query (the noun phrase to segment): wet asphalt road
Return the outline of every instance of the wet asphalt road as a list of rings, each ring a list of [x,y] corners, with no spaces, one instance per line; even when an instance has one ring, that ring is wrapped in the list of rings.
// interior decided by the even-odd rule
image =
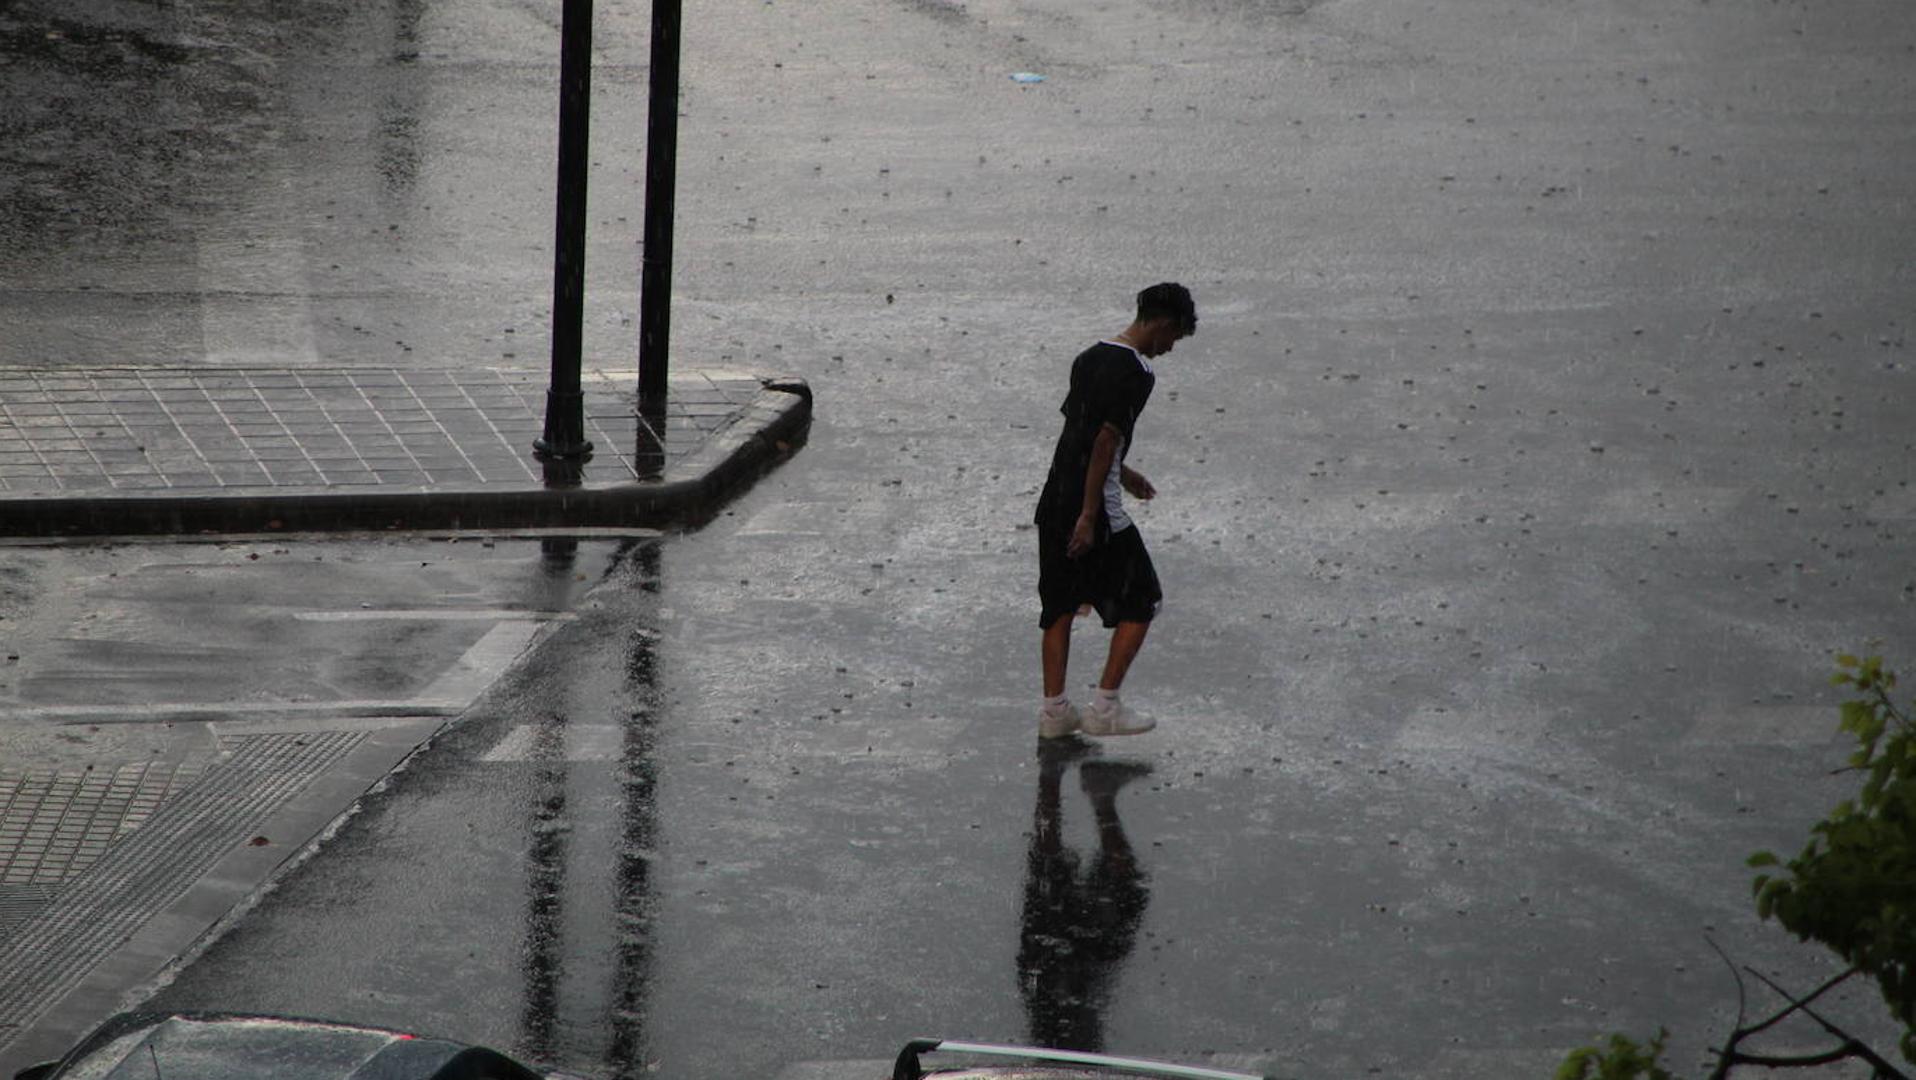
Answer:
[[[707,1077],[889,1055],[910,1034],[1042,1039],[1320,1075],[1535,1076],[1598,1031],[1672,1026],[1684,1065],[1735,1007],[1704,936],[1805,986],[1826,967],[1749,915],[1744,854],[1789,846],[1838,794],[1829,655],[1871,643],[1910,666],[1910,375],[1912,15],[1895,5],[1279,4],[865,1],[843,5],[689,4],[677,320],[680,361],[801,373],[818,393],[810,446],[707,529],[627,552],[583,610],[154,998],[159,1005],[264,1008],[398,1024],[503,1046],[591,1073]],[[85,227],[9,203],[0,361],[94,362],[103,348],[144,357],[541,362],[550,76],[521,46],[553,26],[557,5],[415,2],[254,23],[217,5],[172,14],[217,22],[149,113],[225,134],[148,184],[48,179],[128,216]],[[1150,768],[1104,800],[1127,770],[1035,755],[1035,572],[1029,520],[1070,355],[1122,325],[1130,292],[1163,277],[1195,288],[1203,330],[1166,359],[1132,459],[1162,494],[1138,513],[1169,594],[1129,693],[1163,728],[1097,756]],[[588,349],[629,349],[644,5],[603,4]]]

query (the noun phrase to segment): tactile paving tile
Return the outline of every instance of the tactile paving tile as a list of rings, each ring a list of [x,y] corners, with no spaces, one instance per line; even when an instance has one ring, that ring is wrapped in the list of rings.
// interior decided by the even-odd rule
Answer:
[[[4,938],[14,926],[37,914],[51,899],[57,887],[45,885],[0,885],[0,938]]]
[[[229,852],[246,843],[272,812],[367,736],[364,731],[244,736],[225,741],[231,755],[206,767],[197,782],[158,804],[148,819],[100,856],[0,940],[0,1047],[4,1045],[77,985],[85,975],[176,899]]]
[[[190,784],[200,771],[197,765],[138,763],[113,769],[0,771],[0,887],[37,885],[56,886],[77,875],[101,856],[113,842],[141,824],[167,796]]]
[[[0,370],[0,491],[122,491],[143,493],[244,488],[540,484],[543,477],[531,447],[543,430],[547,384],[543,374],[495,369],[98,368]],[[599,469],[636,477],[641,444],[657,455],[659,433],[638,417],[635,374],[594,371],[584,381],[585,428]],[[675,378],[663,416],[663,457],[670,462],[687,455],[750,400],[758,384],[745,378]]]

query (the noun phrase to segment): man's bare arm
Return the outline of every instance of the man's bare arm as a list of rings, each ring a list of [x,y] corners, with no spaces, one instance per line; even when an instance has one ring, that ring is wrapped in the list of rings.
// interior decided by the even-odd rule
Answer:
[[[1141,500],[1152,500],[1156,494],[1156,489],[1144,475],[1129,467],[1120,463],[1120,483],[1124,490]]]
[[[1107,422],[1100,429],[1094,441],[1087,469],[1082,507],[1067,546],[1067,556],[1076,558],[1093,547],[1098,510],[1103,498],[1106,481],[1116,461],[1122,435],[1115,426]]]

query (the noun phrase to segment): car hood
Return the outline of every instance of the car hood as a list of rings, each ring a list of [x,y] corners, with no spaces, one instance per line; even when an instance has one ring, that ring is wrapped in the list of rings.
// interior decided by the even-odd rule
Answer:
[[[284,1017],[222,1014],[131,1014],[117,1016],[91,1035],[52,1070],[35,1075],[51,1080],[234,1080],[270,1076],[280,1080],[508,1080],[546,1080],[539,1073],[488,1049],[390,1030]]]

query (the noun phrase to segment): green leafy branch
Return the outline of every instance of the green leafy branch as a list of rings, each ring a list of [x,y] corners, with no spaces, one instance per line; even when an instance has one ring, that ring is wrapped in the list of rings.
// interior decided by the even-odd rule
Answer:
[[[1661,1030],[1647,1045],[1640,1045],[1625,1036],[1614,1034],[1610,1036],[1607,1048],[1593,1046],[1580,1048],[1572,1052],[1557,1070],[1554,1080],[1674,1080],[1672,1076],[1659,1062],[1669,1032]]]
[[[1905,1029],[1901,1042],[1903,1057],[1916,1062],[1916,727],[1891,698],[1897,676],[1883,669],[1881,657],[1862,658],[1839,656],[1835,684],[1852,688],[1860,695],[1842,705],[1841,729],[1857,738],[1859,746],[1849,759],[1849,768],[1866,776],[1857,798],[1839,803],[1827,818],[1812,827],[1810,843],[1786,865],[1787,875],[1760,874],[1752,884],[1760,917],[1775,919],[1801,940],[1817,940],[1876,983],[1893,1016]],[[1753,868],[1778,867],[1778,857],[1761,851],[1748,860]]]
[[[1758,913],[1764,919],[1774,918],[1801,940],[1816,940],[1837,953],[1850,967],[1800,999],[1753,969],[1745,967],[1788,1005],[1755,1025],[1746,1023],[1744,980],[1725,955],[1738,989],[1738,1020],[1717,1057],[1711,1080],[1722,1080],[1738,1065],[1778,1068],[1820,1067],[1855,1058],[1867,1062],[1877,1077],[1909,1079],[1875,1051],[1835,1025],[1812,1007],[1820,997],[1860,974],[1876,983],[1893,1017],[1904,1029],[1899,1045],[1904,1058],[1916,1063],[1916,723],[1892,699],[1898,681],[1877,656],[1864,659],[1843,655],[1833,681],[1858,695],[1842,705],[1840,729],[1856,738],[1858,746],[1843,771],[1865,774],[1858,796],[1842,802],[1812,828],[1808,846],[1786,864],[1767,850],[1751,856],[1749,866],[1767,871],[1752,882]],[[1607,1047],[1589,1046],[1570,1053],[1556,1074],[1558,1080],[1672,1080],[1659,1062],[1667,1032],[1644,1044],[1613,1034]],[[1839,1041],[1824,1052],[1781,1058],[1744,1050],[1743,1043],[1800,1012]]]

